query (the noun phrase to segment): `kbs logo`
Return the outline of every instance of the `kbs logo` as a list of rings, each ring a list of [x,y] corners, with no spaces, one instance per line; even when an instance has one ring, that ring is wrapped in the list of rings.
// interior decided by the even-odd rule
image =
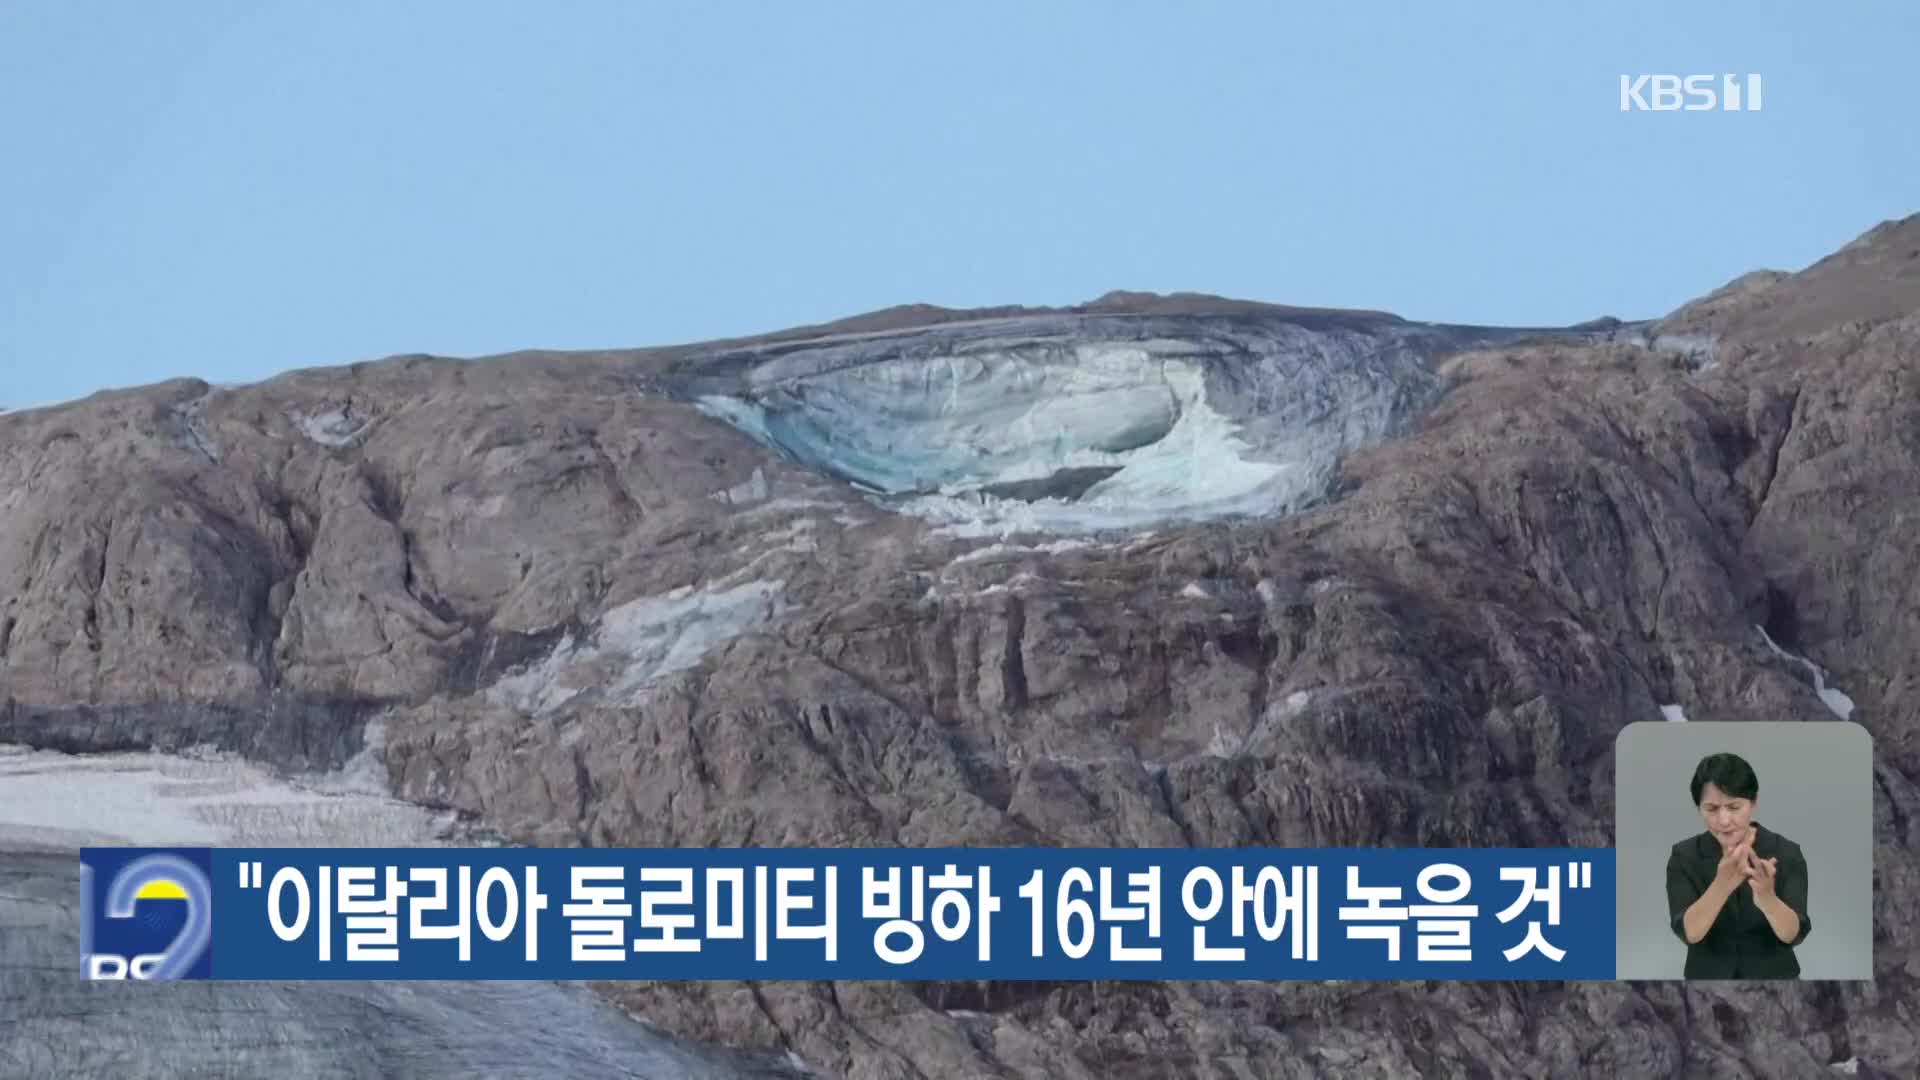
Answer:
[[[1760,111],[1762,107],[1762,80],[1759,74],[1715,76],[1709,75],[1643,74],[1636,76],[1621,74],[1620,79],[1620,111]]]
[[[210,975],[213,894],[206,850],[183,850],[84,848],[81,852],[81,945],[83,977],[90,980],[165,980],[206,978]]]

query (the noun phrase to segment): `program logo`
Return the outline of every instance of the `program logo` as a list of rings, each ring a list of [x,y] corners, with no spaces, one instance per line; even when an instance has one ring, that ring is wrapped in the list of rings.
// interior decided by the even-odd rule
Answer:
[[[156,980],[210,978],[213,892],[207,851],[190,849],[84,848],[81,852],[81,955],[83,977],[90,980]]]

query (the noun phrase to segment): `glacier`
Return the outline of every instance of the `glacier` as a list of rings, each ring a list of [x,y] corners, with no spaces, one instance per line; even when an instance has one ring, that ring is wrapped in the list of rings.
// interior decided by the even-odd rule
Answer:
[[[1037,315],[779,343],[698,356],[682,369],[676,391],[697,407],[785,457],[841,479],[891,510],[930,520],[955,536],[1005,536],[1020,532],[1080,533],[1137,528],[1161,521],[1278,514],[1299,510],[1329,495],[1341,455],[1396,432],[1444,391],[1433,360],[1452,351],[1546,336],[1583,337],[1581,331],[1442,326],[1365,313],[1187,315]]]

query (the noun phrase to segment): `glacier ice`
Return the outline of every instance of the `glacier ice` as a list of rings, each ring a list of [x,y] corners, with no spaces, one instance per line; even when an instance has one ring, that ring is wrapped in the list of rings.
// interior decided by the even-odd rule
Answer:
[[[677,391],[705,412],[792,459],[840,478],[891,509],[929,519],[956,536],[1001,537],[1024,531],[1081,532],[1137,528],[1156,521],[1289,513],[1328,495],[1341,455],[1391,434],[1441,392],[1430,361],[1442,352],[1540,332],[1412,324],[1388,317],[1308,320],[1270,316],[1043,316],[768,346],[707,357],[693,363]]]
[[[897,497],[895,507],[975,536],[1024,529],[1090,530],[1173,516],[1204,516],[1237,508],[1289,507],[1315,491],[1316,467],[1329,464],[1309,446],[1294,460],[1258,448],[1206,400],[1202,371],[1190,362],[1158,358],[1144,348],[1076,346],[1045,356],[1015,351],[930,364],[904,360],[886,361],[772,389],[753,404],[709,397],[708,408],[773,444],[877,494]],[[1036,493],[1030,500],[1011,496],[1016,484]]]

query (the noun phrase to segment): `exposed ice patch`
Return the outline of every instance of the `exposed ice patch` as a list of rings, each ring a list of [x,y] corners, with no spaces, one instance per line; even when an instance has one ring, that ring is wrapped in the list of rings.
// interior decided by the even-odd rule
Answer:
[[[741,511],[743,516],[757,517],[781,513],[800,513],[810,511],[843,510],[842,504],[819,500],[796,498],[780,498],[754,504],[747,504],[747,508]]]
[[[1040,554],[1055,555],[1096,546],[1089,541],[1065,539],[1036,545],[1027,545],[995,543],[963,553],[952,560],[954,565],[1006,556],[1025,554]]]
[[[727,588],[685,586],[663,596],[640,598],[606,612],[591,640],[577,641],[569,634],[545,658],[496,682],[486,693],[491,701],[536,714],[555,710],[586,693],[614,702],[634,702],[660,677],[695,666],[712,648],[742,635],[778,615],[783,582],[758,580]]]
[[[759,502],[767,499],[769,495],[769,486],[763,468],[756,467],[748,480],[716,494],[716,498],[725,503],[737,506]]]
[[[1847,1075],[1858,1075],[1859,1058],[1855,1056],[1841,1062],[1833,1063],[1830,1067],[1835,1071]]]
[[[349,445],[365,431],[368,422],[349,404],[324,412],[308,414],[295,414],[290,417],[309,439],[322,445],[336,448]]]
[[[1290,693],[1285,700],[1285,708],[1287,713],[1291,714],[1300,712],[1308,705],[1312,697],[1311,691],[1301,690]]]
[[[1812,674],[1817,695],[1830,711],[1838,718],[1844,720],[1849,719],[1855,705],[1850,697],[1838,689],[1826,685],[1824,671],[1810,660],[1790,653],[1778,646],[1761,626],[1755,625],[1756,629],[1770,649],[1779,656],[1805,666]]]
[[[1209,600],[1213,597],[1206,589],[1196,582],[1189,582],[1181,591],[1179,595],[1185,598],[1205,600]]]
[[[1665,721],[1673,722],[1685,722],[1687,718],[1681,705],[1677,704],[1664,704],[1659,707]]]

